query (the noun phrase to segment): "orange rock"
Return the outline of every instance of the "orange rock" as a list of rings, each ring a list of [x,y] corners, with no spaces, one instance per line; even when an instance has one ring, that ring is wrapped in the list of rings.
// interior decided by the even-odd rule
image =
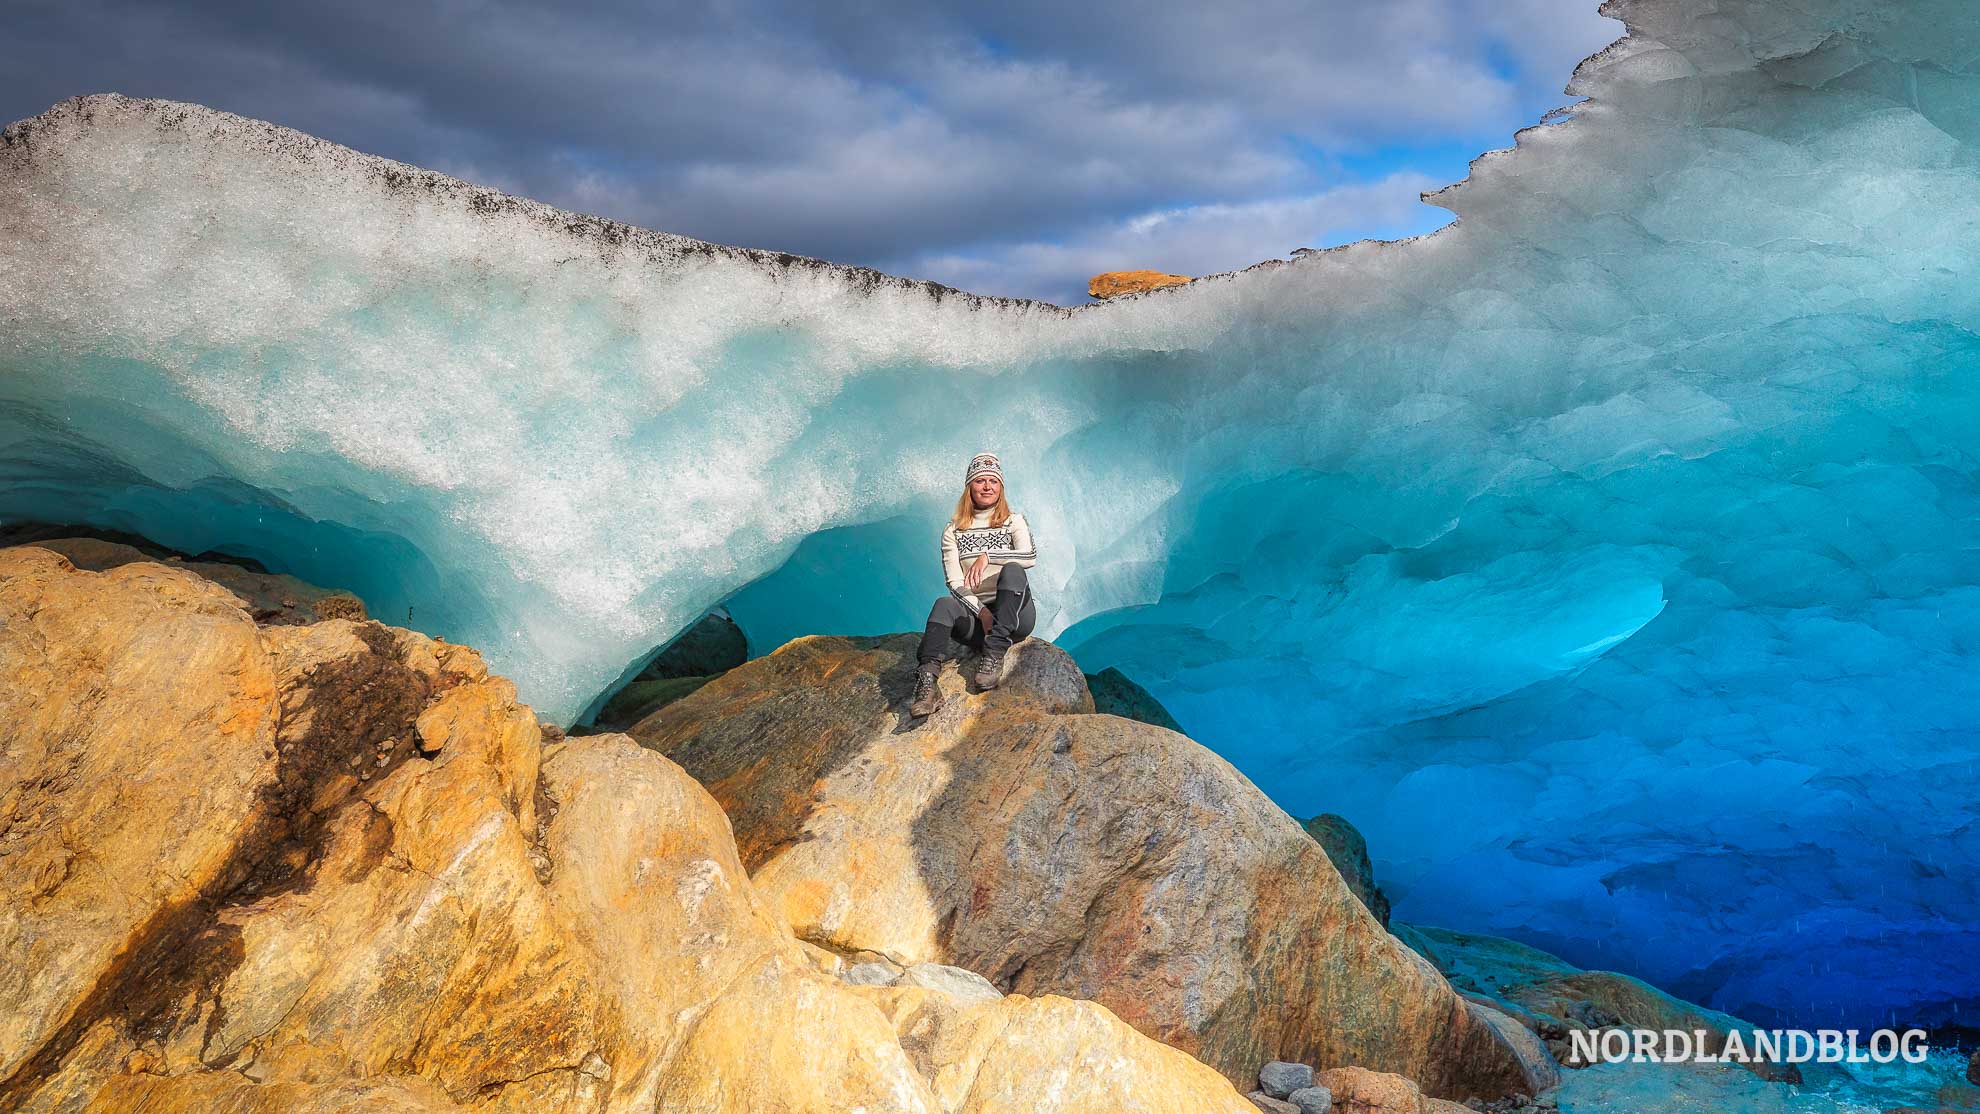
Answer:
[[[220,561],[172,560],[171,565],[189,570],[235,594],[246,604],[251,615],[260,623],[305,624],[321,619],[342,618],[363,621],[367,616],[363,602],[348,592],[327,590],[287,575],[256,572],[241,566]],[[79,536],[34,541],[31,545],[63,554],[79,569],[102,571],[132,563],[157,561],[154,557],[132,546],[95,537]]]
[[[127,565],[104,574],[77,573],[66,559],[43,548],[0,550],[0,766],[0,958],[0,1081],[13,1074],[73,1022],[100,985],[127,977],[118,965],[148,938],[172,930],[203,892],[220,882],[243,844],[266,818],[263,796],[277,781],[276,733],[280,714],[274,665],[254,625],[231,593],[202,579],[155,564]]]
[[[1108,299],[1124,295],[1184,284],[1193,281],[1191,277],[1150,270],[1134,270],[1104,273],[1092,277],[1089,282],[1089,295],[1096,298]]]
[[[1424,1096],[1414,1082],[1401,1076],[1354,1067],[1327,1070],[1316,1074],[1316,1083],[1330,1091],[1333,1099],[1333,1110],[1341,1114],[1465,1114],[1468,1108],[1454,1103]]]
[[[848,985],[835,955],[797,941],[747,876],[720,805],[677,765],[617,734],[542,743],[532,714],[472,651],[366,621],[257,627],[240,599],[182,567],[139,561],[92,573],[43,548],[0,549],[0,839],[1,1110],[122,1112],[587,1111],[986,1114],[1117,1110],[1243,1114],[1251,1108],[1216,1071],[1144,1037],[1093,1003]]]
[[[1533,1065],[1487,1012],[1462,1000],[1434,967],[1384,930],[1347,886],[1321,846],[1228,763],[1180,734],[1133,720],[1095,713],[1079,667],[1052,644],[1031,638],[1014,646],[1004,682],[987,694],[968,693],[954,670],[939,677],[948,700],[934,716],[910,723],[898,683],[912,672],[915,634],[863,638],[805,637],[732,670],[633,726],[632,734],[697,775],[730,813],[743,861],[764,896],[800,937],[839,954],[872,950],[904,965],[931,961],[971,969],[1008,992],[1095,1000],[1143,1033],[1191,1053],[1245,1087],[1265,1060],[1367,1065],[1406,1074],[1436,1094],[1493,1098],[1554,1082],[1542,1050]]]

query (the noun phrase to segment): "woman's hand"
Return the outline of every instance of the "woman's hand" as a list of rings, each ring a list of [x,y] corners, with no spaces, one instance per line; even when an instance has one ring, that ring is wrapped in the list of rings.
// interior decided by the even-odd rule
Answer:
[[[973,591],[981,581],[988,563],[987,554],[980,554],[965,570],[965,583],[968,588]]]

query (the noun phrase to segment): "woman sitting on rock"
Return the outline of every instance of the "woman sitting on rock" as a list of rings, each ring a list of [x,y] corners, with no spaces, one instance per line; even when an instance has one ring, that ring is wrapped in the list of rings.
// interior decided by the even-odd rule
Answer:
[[[1025,571],[1035,564],[1036,554],[1030,526],[1021,513],[1012,510],[1005,499],[1000,461],[993,453],[976,453],[966,471],[965,486],[952,519],[941,532],[941,558],[950,593],[933,603],[920,644],[912,716],[929,716],[942,704],[936,681],[943,662],[952,658],[951,641],[965,643],[981,652],[974,680],[980,690],[994,688],[1000,679],[1005,654],[1014,641],[1025,638],[1035,626],[1036,611]]]

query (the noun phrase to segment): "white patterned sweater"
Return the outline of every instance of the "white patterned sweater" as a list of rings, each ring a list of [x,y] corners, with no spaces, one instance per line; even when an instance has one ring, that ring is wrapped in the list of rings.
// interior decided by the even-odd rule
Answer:
[[[1014,511],[1002,526],[989,527],[989,510],[977,510],[970,528],[958,532],[952,522],[945,524],[941,537],[941,556],[946,579],[952,595],[974,612],[995,599],[1000,568],[1007,563],[1030,569],[1035,564],[1036,550],[1028,522],[1020,512]],[[965,588],[964,571],[979,555],[988,555],[988,563],[974,591]]]

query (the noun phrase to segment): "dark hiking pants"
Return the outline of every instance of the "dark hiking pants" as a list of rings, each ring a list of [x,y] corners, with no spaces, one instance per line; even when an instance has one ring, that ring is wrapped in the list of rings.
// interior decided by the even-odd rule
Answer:
[[[1001,651],[1030,634],[1035,625],[1036,609],[1024,567],[1006,563],[998,574],[998,588],[993,602],[987,605],[994,618],[988,640],[977,615],[953,595],[946,595],[936,601],[929,614],[918,654],[918,663],[925,664],[955,658],[952,643],[959,643],[980,651],[989,646]]]

